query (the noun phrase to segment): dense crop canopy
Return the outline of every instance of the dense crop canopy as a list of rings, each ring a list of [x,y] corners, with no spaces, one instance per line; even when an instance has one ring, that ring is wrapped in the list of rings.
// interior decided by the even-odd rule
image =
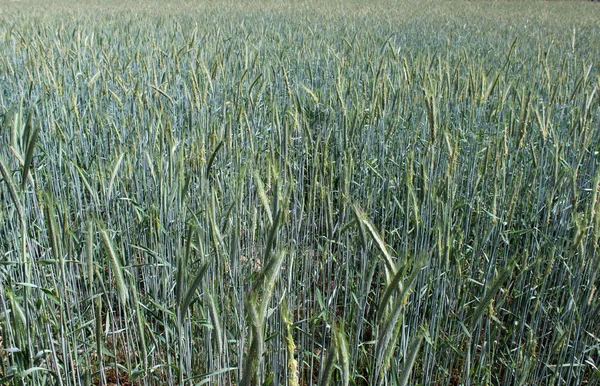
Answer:
[[[65,2],[50,10],[29,1],[0,4],[0,384],[282,385],[432,385],[592,385],[600,381],[600,255],[597,248],[600,237],[600,6],[583,2],[447,2],[413,4],[363,1],[333,2],[320,9],[318,2],[202,3]]]

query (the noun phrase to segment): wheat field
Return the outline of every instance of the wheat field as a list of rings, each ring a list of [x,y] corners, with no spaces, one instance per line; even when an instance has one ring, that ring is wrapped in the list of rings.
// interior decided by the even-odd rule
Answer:
[[[40,2],[27,0],[0,3],[0,385],[600,385],[600,72],[600,5],[582,1],[471,1],[337,0],[324,5],[314,1],[75,1]]]

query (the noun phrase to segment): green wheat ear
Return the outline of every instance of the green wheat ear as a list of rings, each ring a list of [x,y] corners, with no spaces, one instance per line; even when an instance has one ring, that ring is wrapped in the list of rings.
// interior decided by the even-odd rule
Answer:
[[[325,357],[325,361],[321,369],[318,384],[326,386],[330,384],[335,368],[335,363],[337,359],[338,355],[337,343],[334,339],[328,349]]]
[[[33,111],[29,112],[25,131],[26,139],[25,156],[21,178],[21,190],[25,190],[26,181],[30,175],[30,171],[33,161],[33,157],[39,134],[39,124],[33,128]]]
[[[277,211],[269,232],[263,256],[265,263],[259,274],[255,278],[249,293],[245,301],[245,305],[247,313],[247,319],[250,324],[250,348],[244,360],[243,374],[241,385],[248,386],[256,384],[258,377],[258,372],[259,364],[264,352],[264,343],[263,339],[268,313],[268,309],[281,268],[284,259],[286,255],[284,250],[273,252],[275,246],[276,236],[281,225],[281,211]]]
[[[129,298],[129,293],[124,277],[124,270],[120,258],[117,254],[112,243],[111,238],[108,234],[108,232],[102,225],[98,224],[98,228],[107,252],[108,253],[109,261],[115,280],[117,288],[118,294],[124,306],[126,306]]]
[[[293,324],[291,320],[287,302],[284,298],[280,308],[281,321],[285,329],[285,337],[284,337],[288,359],[288,384],[291,386],[299,386],[298,369],[298,363],[295,358],[296,352],[296,346],[293,334]]]
[[[1,156],[0,157],[0,173],[2,176],[9,191],[9,194],[12,200],[17,212],[20,219],[24,219],[24,211],[18,196],[16,187],[10,174]]]

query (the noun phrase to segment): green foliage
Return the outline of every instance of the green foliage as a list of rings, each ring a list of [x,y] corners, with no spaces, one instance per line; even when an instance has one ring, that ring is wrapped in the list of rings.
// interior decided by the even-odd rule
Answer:
[[[27,0],[0,3],[0,381],[10,385],[85,384],[186,385],[225,385],[592,384],[598,380],[600,240],[600,7],[589,2],[493,1],[414,2],[385,0],[307,1],[130,2],[61,0],[52,4]]]

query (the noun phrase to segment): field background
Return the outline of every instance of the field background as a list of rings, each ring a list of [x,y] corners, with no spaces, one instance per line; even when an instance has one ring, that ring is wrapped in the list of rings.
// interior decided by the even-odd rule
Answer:
[[[281,385],[592,385],[600,383],[600,255],[597,248],[600,237],[600,4],[575,1],[423,1],[246,2],[65,1],[0,1],[0,384],[21,385]]]

